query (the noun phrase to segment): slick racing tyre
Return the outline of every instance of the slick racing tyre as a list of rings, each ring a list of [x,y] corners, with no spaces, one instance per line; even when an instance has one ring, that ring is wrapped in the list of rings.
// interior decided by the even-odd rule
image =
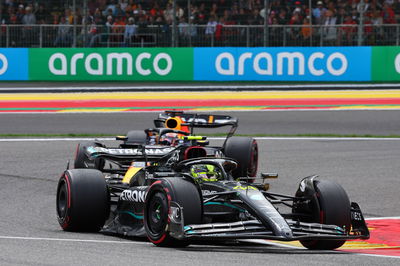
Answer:
[[[257,173],[258,163],[258,146],[256,140],[252,138],[244,137],[232,137],[227,140],[224,150],[224,156],[235,159],[238,163],[238,167],[232,173],[234,178],[245,177],[256,177]],[[255,181],[252,178],[251,182]]]
[[[149,240],[155,245],[165,247],[183,247],[189,245],[189,241],[175,239],[171,236],[169,230],[171,221],[169,215],[170,211],[171,201],[178,203],[183,209],[183,213],[178,212],[178,215],[183,216],[184,221],[184,225],[201,223],[202,217],[202,200],[199,191],[196,186],[192,183],[183,179],[177,178],[165,178],[157,181],[152,184],[147,194],[146,198],[144,214],[144,223],[146,232]]]
[[[351,225],[351,208],[350,201],[346,192],[340,185],[335,182],[326,180],[315,180],[314,182],[317,204],[312,204],[313,219],[309,222],[314,222],[326,224],[336,225],[345,229],[347,233],[350,231]],[[308,249],[319,250],[332,250],[338,248],[344,244],[347,240],[300,240],[301,244]]]
[[[146,144],[147,140],[147,134],[142,130],[132,130],[127,133],[127,138],[125,142],[124,141],[124,145],[137,145]]]
[[[97,158],[93,160],[89,159],[85,152],[87,147],[103,147],[105,146],[97,142],[85,142],[81,143],[78,143],[74,162],[74,168],[77,169],[82,169],[87,168],[103,170],[105,163],[104,159],[98,158]]]
[[[104,176],[100,171],[92,169],[73,169],[65,171],[58,182],[56,204],[58,221],[63,230],[70,231],[100,231],[109,215],[110,210],[109,195],[108,188]]]

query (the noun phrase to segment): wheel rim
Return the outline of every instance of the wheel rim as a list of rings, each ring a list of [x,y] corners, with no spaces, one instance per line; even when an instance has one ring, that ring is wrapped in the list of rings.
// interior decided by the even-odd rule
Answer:
[[[151,232],[156,235],[160,235],[164,233],[167,222],[168,212],[167,201],[165,195],[162,193],[156,193],[152,198],[149,205],[148,214],[148,225]]]
[[[68,201],[68,190],[67,185],[65,181],[63,181],[60,185],[57,197],[57,212],[59,217],[62,218],[66,216]]]

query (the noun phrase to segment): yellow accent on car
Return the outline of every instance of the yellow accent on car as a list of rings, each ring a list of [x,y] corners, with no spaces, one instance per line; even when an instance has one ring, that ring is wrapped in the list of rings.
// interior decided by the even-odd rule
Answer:
[[[126,183],[129,184],[129,183],[132,178],[138,171],[142,169],[141,167],[136,167],[130,166],[128,170],[125,174],[124,179],[123,177],[122,183]]]
[[[258,189],[252,186],[243,186],[239,185],[241,186],[236,186],[232,189],[239,190],[258,190]]]
[[[180,139],[189,140],[205,140],[208,138],[204,136],[183,136],[179,138],[182,138]]]

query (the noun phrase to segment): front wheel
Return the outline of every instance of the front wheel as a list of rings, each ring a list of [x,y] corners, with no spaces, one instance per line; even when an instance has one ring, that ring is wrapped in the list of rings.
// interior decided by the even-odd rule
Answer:
[[[326,180],[315,180],[314,185],[316,198],[310,204],[311,214],[311,220],[307,220],[307,222],[316,222],[318,223],[336,225],[345,229],[346,232],[349,232],[351,227],[351,216],[350,218],[351,210],[350,201],[346,192],[340,185],[335,182]],[[301,244],[308,249],[319,250],[332,250],[341,247],[347,240],[300,240]],[[300,209],[295,209],[294,212],[300,213],[305,211]],[[295,196],[300,196],[298,191]]]
[[[170,219],[169,215],[170,213],[171,201],[178,203],[183,209],[183,213],[180,213],[183,217],[185,225],[192,224],[197,224],[201,223],[202,215],[202,203],[200,194],[196,186],[192,183],[183,179],[177,178],[160,179],[153,183],[148,192],[146,198],[144,214],[144,223],[146,232],[149,240],[154,244],[158,246],[169,247],[182,247],[187,246],[190,242],[183,240],[179,240],[171,236],[169,231]]]

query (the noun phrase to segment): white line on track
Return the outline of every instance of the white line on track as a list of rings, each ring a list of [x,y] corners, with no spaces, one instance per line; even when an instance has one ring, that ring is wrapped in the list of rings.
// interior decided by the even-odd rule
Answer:
[[[349,141],[363,141],[367,140],[378,141],[399,141],[400,138],[385,138],[363,137],[254,137],[255,139],[260,140],[315,140],[334,141],[338,141],[342,140]],[[91,141],[95,140],[102,141],[112,141],[116,138],[0,138],[0,142],[33,142],[66,141]],[[226,138],[220,137],[210,137],[206,139],[213,140],[223,140]]]
[[[81,239],[77,239],[59,238],[55,238],[35,237],[28,237],[8,236],[0,236],[0,239],[21,240],[25,240],[46,241],[52,241],[73,242],[84,242],[95,243],[116,244],[135,244],[150,245],[150,242],[146,242],[130,241],[123,241],[103,240],[99,240]]]
[[[400,216],[396,216],[398,217],[377,217],[365,218],[365,220],[379,220],[394,219],[400,219]]]
[[[9,240],[18,240],[45,241],[49,241],[72,242],[93,243],[116,244],[133,244],[148,245],[152,244],[148,242],[140,242],[132,240],[133,241],[125,241],[105,240],[101,240],[79,239],[57,238],[35,237],[8,236],[1,236],[0,234],[0,239]],[[245,242],[249,242],[280,247],[296,249],[306,249],[302,247],[295,247],[290,245],[286,245],[281,243],[268,242],[264,240],[250,239],[248,240],[242,240]],[[396,256],[392,256],[372,254],[348,253],[350,254],[368,256],[387,258],[393,258],[400,259],[400,257]],[[368,218],[365,220],[371,220],[392,219],[400,219],[400,217],[378,217],[376,218]]]

